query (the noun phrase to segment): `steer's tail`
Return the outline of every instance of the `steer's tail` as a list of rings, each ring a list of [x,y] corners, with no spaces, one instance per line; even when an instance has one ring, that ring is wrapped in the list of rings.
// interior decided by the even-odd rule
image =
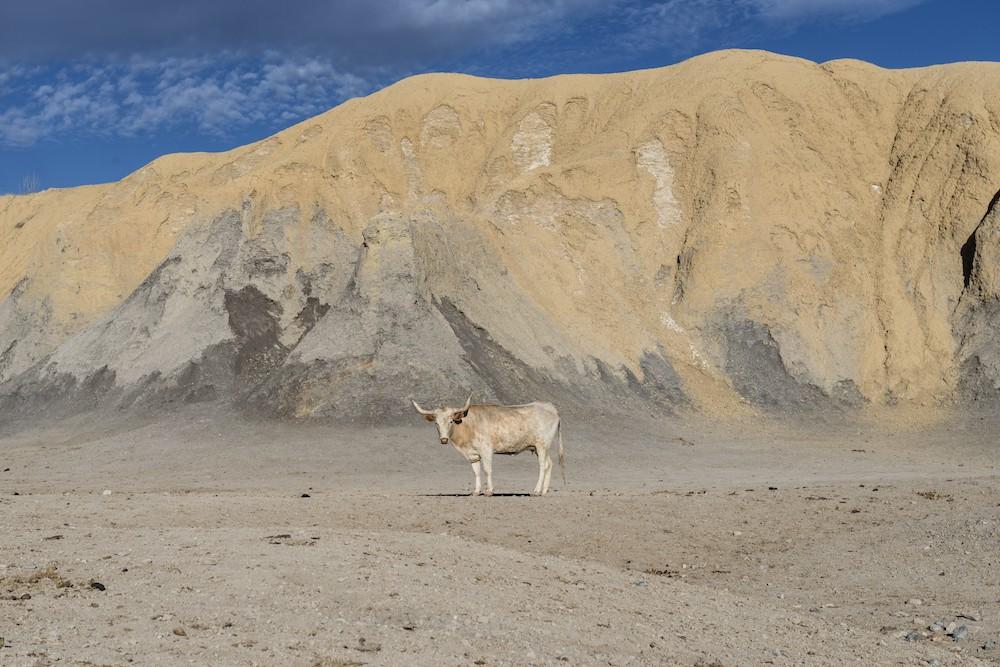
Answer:
[[[558,454],[561,473],[564,487],[566,485],[565,466],[565,456],[562,437],[561,426],[561,419],[557,424],[557,431],[559,439],[559,443]]]

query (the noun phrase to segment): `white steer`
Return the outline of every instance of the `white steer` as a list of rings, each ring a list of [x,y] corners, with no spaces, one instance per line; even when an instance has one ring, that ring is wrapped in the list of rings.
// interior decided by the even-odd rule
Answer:
[[[426,410],[410,399],[414,407],[427,421],[436,423],[441,444],[452,444],[472,466],[475,476],[474,496],[482,494],[481,469],[485,472],[486,483],[485,496],[493,495],[492,468],[493,454],[512,455],[528,450],[537,454],[539,465],[539,476],[532,495],[544,495],[548,492],[552,467],[551,452],[558,436],[559,461],[565,484],[564,457],[559,414],[552,404],[540,402],[511,406],[489,405],[471,405],[471,395],[462,408],[447,407],[436,410]]]

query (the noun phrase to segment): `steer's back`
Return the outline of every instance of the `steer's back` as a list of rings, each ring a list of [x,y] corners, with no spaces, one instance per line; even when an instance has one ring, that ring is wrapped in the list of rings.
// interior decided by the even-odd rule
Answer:
[[[468,415],[473,418],[476,431],[480,436],[489,439],[495,453],[517,453],[528,449],[547,446],[559,426],[559,415],[554,405],[544,402],[535,402],[527,404],[510,406],[490,405],[474,405]]]

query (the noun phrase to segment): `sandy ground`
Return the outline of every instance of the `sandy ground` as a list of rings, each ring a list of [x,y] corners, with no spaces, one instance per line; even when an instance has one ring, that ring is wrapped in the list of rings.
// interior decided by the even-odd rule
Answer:
[[[1000,455],[994,423],[970,421],[959,427],[888,433],[859,428],[804,434],[791,429],[722,429],[705,425],[567,424],[568,486],[554,476],[554,492],[545,498],[526,497],[537,467],[531,455],[498,459],[494,468],[499,497],[467,498],[472,472],[450,447],[438,445],[429,425],[371,428],[248,424],[192,412],[156,421],[113,425],[91,418],[6,437],[0,444],[0,665],[11,665],[630,665],[1000,665]],[[927,629],[938,620],[960,638]]]

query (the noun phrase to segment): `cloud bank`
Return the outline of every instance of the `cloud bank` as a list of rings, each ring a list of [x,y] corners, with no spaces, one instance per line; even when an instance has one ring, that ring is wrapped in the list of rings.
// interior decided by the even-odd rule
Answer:
[[[82,54],[114,55],[159,52],[279,50],[323,54],[343,65],[378,65],[416,59],[422,61],[452,54],[459,50],[531,38],[540,29],[558,28],[556,22],[569,16],[587,14],[607,5],[596,0],[343,0],[173,0],[169,2],[138,2],[134,0],[10,0],[0,4],[0,59],[38,59],[72,57]]]
[[[276,50],[324,55],[343,67],[384,66],[416,61],[425,62],[512,43],[557,37],[559,32],[588,21],[617,23],[623,30],[649,31],[649,24],[641,19],[653,19],[667,38],[758,17],[772,21],[795,21],[819,17],[839,17],[867,20],[909,8],[925,0],[668,0],[657,2],[634,0],[383,0],[211,0],[173,0],[169,2],[138,2],[134,0],[7,0],[0,4],[0,60],[39,60],[90,55],[120,56],[141,53],[175,53]]]

